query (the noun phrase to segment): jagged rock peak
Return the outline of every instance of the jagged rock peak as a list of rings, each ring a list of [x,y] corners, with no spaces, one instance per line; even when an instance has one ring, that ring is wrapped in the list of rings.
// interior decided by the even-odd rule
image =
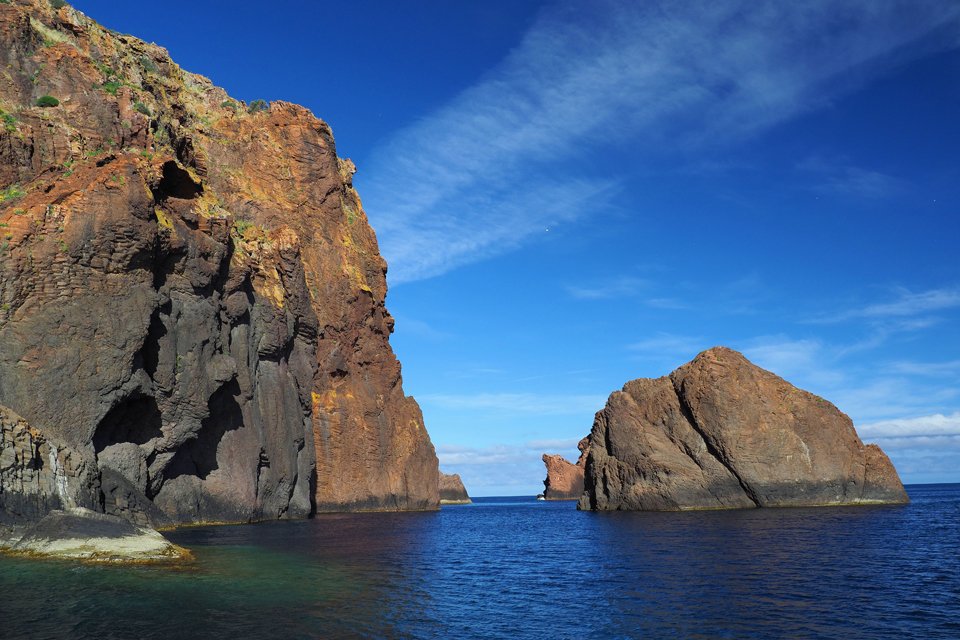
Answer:
[[[542,459],[545,465],[547,474],[544,483],[545,489],[543,495],[546,500],[576,500],[581,497],[584,487],[584,473],[589,443],[589,438],[585,437],[577,444],[581,454],[575,464],[568,461],[560,455],[543,454]]]

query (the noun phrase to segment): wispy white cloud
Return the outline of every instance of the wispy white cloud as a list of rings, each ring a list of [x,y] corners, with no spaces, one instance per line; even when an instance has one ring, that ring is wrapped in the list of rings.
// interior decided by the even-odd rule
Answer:
[[[636,295],[643,290],[649,288],[650,282],[644,279],[625,276],[618,276],[605,281],[583,286],[567,285],[566,290],[571,296],[578,299],[589,300],[630,297]]]
[[[548,453],[576,449],[580,439],[557,439],[537,440],[526,443],[529,448],[542,451]]]
[[[598,395],[580,395],[574,394],[562,395],[523,393],[479,393],[477,394],[421,394],[416,397],[422,405],[461,411],[488,411],[515,414],[520,413],[544,415],[569,415],[586,413],[590,415],[604,406],[607,397]]]
[[[649,298],[644,301],[644,304],[649,307],[657,309],[672,310],[680,310],[692,308],[690,307],[692,306],[676,298],[659,297],[657,298]]]
[[[871,423],[897,416],[911,416],[950,406],[960,397],[960,389],[950,386],[921,385],[891,369],[880,367],[865,368],[851,365],[847,357],[853,352],[848,345],[834,345],[815,339],[794,339],[779,334],[735,342],[733,346],[739,349],[754,363],[775,373],[795,385],[824,397],[858,422]]]
[[[674,334],[666,332],[658,332],[651,337],[628,344],[626,349],[647,355],[654,355],[670,359],[679,364],[692,358],[700,352],[712,346],[703,337]]]
[[[851,197],[872,199],[888,197],[906,188],[904,181],[896,177],[874,170],[856,166],[843,159],[830,160],[820,157],[811,157],[798,164],[798,169],[811,175],[815,179],[812,189],[817,192]]]
[[[888,420],[865,424],[857,427],[858,432],[862,438],[899,438],[960,437],[960,411],[948,415],[936,414],[911,418]]]
[[[743,0],[662,4],[598,0],[587,6],[571,0],[549,5],[516,48],[497,67],[442,108],[398,134],[372,157],[362,189],[395,284],[437,275],[455,267],[516,248],[557,225],[602,211],[622,177],[591,175],[589,155],[614,145],[635,145],[642,161],[644,148],[701,148],[743,138],[815,107],[907,57],[956,44],[956,34],[943,35],[940,28],[957,22],[960,6],[933,0],[855,0],[851,2],[756,3]],[[870,176],[860,176],[860,183],[869,187]]]
[[[859,319],[878,321],[896,321],[890,325],[893,329],[908,330],[923,329],[937,323],[938,319],[934,317],[916,317],[931,313],[960,308],[960,287],[946,287],[917,292],[902,288],[895,289],[895,299],[882,302],[867,304],[859,307],[826,314],[814,318],[809,322],[817,324],[827,324]]]
[[[929,376],[934,377],[953,376],[960,375],[960,360],[953,360],[942,362],[920,362],[904,361],[891,363],[888,367],[889,370],[895,373],[918,376]]]
[[[453,334],[445,330],[440,329],[431,324],[416,318],[400,315],[395,316],[397,331],[402,334],[414,336],[423,339],[434,341],[442,341],[453,337]]]
[[[906,289],[900,289],[898,299],[891,302],[870,305],[861,310],[848,312],[846,317],[880,318],[914,316],[924,313],[960,307],[960,288],[945,288],[918,292],[912,292]]]

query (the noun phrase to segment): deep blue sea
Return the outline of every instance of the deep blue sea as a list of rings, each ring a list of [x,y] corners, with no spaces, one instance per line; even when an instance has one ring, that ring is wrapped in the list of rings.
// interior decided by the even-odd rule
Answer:
[[[155,639],[228,638],[232,640],[303,638],[923,638],[960,638],[960,485],[911,485],[909,506],[784,509],[675,513],[584,513],[571,502],[537,502],[531,498],[480,498],[474,505],[444,507],[439,513],[323,515],[308,521],[182,529],[168,535],[194,551],[197,563],[188,569],[102,567],[0,557],[0,639]]]

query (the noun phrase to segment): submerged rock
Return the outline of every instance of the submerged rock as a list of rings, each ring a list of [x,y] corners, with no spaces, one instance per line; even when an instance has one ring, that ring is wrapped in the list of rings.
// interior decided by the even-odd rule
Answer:
[[[909,500],[893,465],[877,445],[863,445],[849,417],[825,400],[795,387],[777,376],[750,363],[742,354],[719,346],[703,353],[665,378],[633,380],[611,395],[605,408],[596,414],[587,452],[585,490],[578,508],[598,510],[667,510],[903,503]]]
[[[547,474],[544,483],[545,489],[542,495],[547,500],[578,500],[582,495],[584,488],[584,472],[589,442],[589,438],[583,438],[577,445],[581,453],[576,464],[569,462],[560,455],[543,454],[542,459],[546,467]]]
[[[441,504],[468,504],[472,503],[459,474],[446,474],[440,471],[439,480],[439,495]]]
[[[303,518],[316,511],[437,509],[438,463],[417,403],[403,392],[399,364],[388,342],[394,321],[385,308],[386,266],[352,183],[353,163],[338,156],[330,127],[302,107],[280,102],[249,109],[204,78],[181,70],[161,47],[110,31],[68,6],[55,9],[48,0],[20,0],[0,5],[0,103],[5,129],[0,140],[0,401],[30,424],[30,436],[4,436],[0,457],[14,466],[2,480],[1,508],[36,517],[61,506],[90,507],[146,524]],[[56,106],[37,106],[39,97],[56,97]]]
[[[152,529],[135,525],[121,518],[103,514],[82,508],[75,508],[65,511],[53,511],[31,526],[15,541],[9,541],[4,550],[11,553],[76,560],[118,563],[170,562],[190,559],[191,555],[187,550],[171,543],[158,532]]]

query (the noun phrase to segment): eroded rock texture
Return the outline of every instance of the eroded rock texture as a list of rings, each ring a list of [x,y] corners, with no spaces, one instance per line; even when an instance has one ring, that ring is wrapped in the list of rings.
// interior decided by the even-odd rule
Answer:
[[[98,476],[82,456],[70,448],[55,444],[8,408],[0,406],[0,523],[15,524],[35,520],[52,510],[70,508],[83,504],[95,504],[99,495]]]
[[[472,502],[467,492],[459,474],[448,474],[441,472],[439,475],[439,495],[441,504],[468,504]]]
[[[875,445],[862,444],[849,418],[826,400],[796,388],[775,375],[756,366],[736,351],[720,347],[705,352],[664,378],[633,380],[611,395],[605,408],[596,415],[587,454],[584,494],[578,506],[582,509],[609,510],[665,510],[890,503],[902,503],[908,500],[897,473],[885,454]]]
[[[337,157],[330,128],[302,107],[278,102],[258,111],[235,101],[204,78],[181,71],[162,48],[108,31],[69,7],[54,10],[46,0],[16,0],[0,6],[0,136],[0,401],[26,418],[35,430],[75,451],[101,477],[100,509],[117,514],[145,513],[154,505],[175,522],[240,521],[306,516],[316,510],[437,508],[437,460],[416,402],[403,394],[399,365],[387,341],[394,322],[384,307],[386,266],[352,184],[353,164]],[[35,106],[45,94],[58,98],[58,107]]]
[[[547,500],[578,500],[582,495],[584,488],[584,473],[589,443],[589,438],[583,438],[577,445],[581,453],[575,464],[568,461],[560,455],[543,454],[542,459],[545,465],[547,474],[544,483],[545,488],[543,496]]]

